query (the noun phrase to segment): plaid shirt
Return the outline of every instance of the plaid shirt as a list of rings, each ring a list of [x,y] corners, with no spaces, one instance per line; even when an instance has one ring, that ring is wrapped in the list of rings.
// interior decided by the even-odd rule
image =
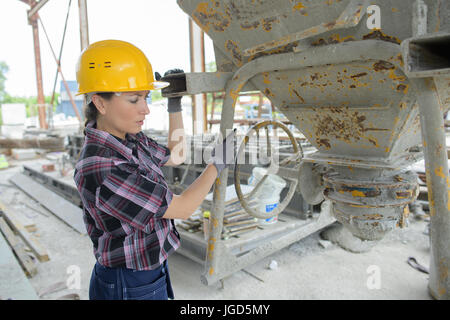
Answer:
[[[166,147],[161,145],[141,132],[135,135],[127,133],[125,141],[104,131],[96,130],[95,121],[90,121],[85,128],[85,140],[77,163],[75,167],[74,178],[83,203],[83,218],[94,247],[94,255],[99,263],[108,267],[124,267],[137,270],[153,270],[162,264],[180,245],[180,238],[172,219],[162,218],[172,199],[173,193],[168,187],[160,167],[169,160],[170,150]]]

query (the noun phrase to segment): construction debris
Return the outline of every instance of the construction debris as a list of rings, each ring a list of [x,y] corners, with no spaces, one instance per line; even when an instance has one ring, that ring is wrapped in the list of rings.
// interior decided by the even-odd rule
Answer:
[[[16,256],[19,263],[25,272],[28,277],[32,277],[37,274],[37,269],[32,257],[32,256],[27,253],[25,249],[23,244],[18,237],[16,237],[11,229],[6,222],[3,217],[0,217],[0,229],[5,239],[14,252]]]
[[[52,151],[60,151],[64,150],[64,137],[33,137],[20,139],[4,138],[0,137],[0,148],[24,148],[22,149],[31,148],[40,148]]]
[[[44,248],[36,238],[36,237],[29,233],[25,228],[18,220],[15,216],[14,211],[8,206],[0,202],[0,210],[3,211],[3,216],[5,220],[9,225],[13,231],[17,233],[36,256],[40,262],[44,262],[50,259],[46,249]]]
[[[23,160],[32,159],[36,158],[37,154],[35,150],[33,149],[11,149],[12,157],[17,160]]]
[[[15,256],[4,237],[0,233],[0,268],[2,271],[0,274],[0,285],[2,297],[0,299],[14,299],[33,300],[37,300],[38,298],[34,289],[27,278]]]
[[[86,234],[86,228],[83,221],[83,214],[82,209],[51,191],[29,177],[21,173],[18,173],[9,180],[34,199],[42,204],[46,208],[69,225],[71,227],[82,234]]]

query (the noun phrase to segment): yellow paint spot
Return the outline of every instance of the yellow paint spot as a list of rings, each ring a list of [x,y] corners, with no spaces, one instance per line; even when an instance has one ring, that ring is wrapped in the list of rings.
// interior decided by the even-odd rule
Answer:
[[[366,197],[366,195],[362,192],[357,190],[353,190],[351,193],[353,197]]]
[[[441,165],[439,168],[435,169],[435,174],[440,177],[442,178],[446,178],[446,177],[443,171],[443,167]]]
[[[386,147],[385,151],[387,154],[390,150],[390,148],[388,147]]]
[[[241,90],[244,85],[243,83],[241,84],[235,89],[237,90],[231,90],[229,94],[230,94],[230,95],[233,100],[233,108],[235,107],[238,97],[239,99],[239,94]]]
[[[214,273],[214,269],[211,267],[209,270],[209,275],[212,275]]]
[[[269,78],[269,74],[268,72],[264,72],[263,75],[263,82],[266,84],[270,84],[272,83]]]
[[[214,245],[216,241],[216,238],[212,237],[211,237],[208,244],[208,254],[209,258],[212,258],[212,254],[214,250],[215,245]]]
[[[397,76],[395,73],[395,67],[394,69],[390,69],[389,72],[389,73],[388,77],[393,80],[396,81],[406,81],[406,77],[404,76]]]
[[[300,2],[298,2],[297,4],[293,6],[293,11],[302,10],[300,9],[307,8]]]

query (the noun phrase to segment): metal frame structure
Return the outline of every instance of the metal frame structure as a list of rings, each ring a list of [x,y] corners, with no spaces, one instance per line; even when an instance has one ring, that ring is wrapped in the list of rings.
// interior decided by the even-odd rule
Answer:
[[[303,171],[312,171],[313,166],[324,167],[327,174],[338,174],[333,176],[300,172],[299,178],[305,175],[319,180],[315,189],[329,199],[317,220],[304,224],[291,223],[287,229],[274,233],[266,232],[262,238],[246,239],[253,244],[248,247],[238,240],[232,240],[239,248],[244,245],[245,250],[236,252],[236,247],[221,239],[224,214],[224,202],[229,170],[225,168],[215,183],[209,238],[206,246],[205,269],[201,279],[204,284],[211,284],[255,261],[327,225],[337,219],[362,238],[378,240],[386,229],[391,229],[404,220],[404,206],[418,195],[413,184],[388,184],[392,179],[412,181],[414,176],[407,172],[405,177],[401,175],[403,168],[424,156],[425,160],[431,223],[431,254],[429,292],[437,299],[450,299],[450,187],[445,138],[443,114],[450,107],[450,61],[437,52],[449,47],[450,37],[449,13],[450,7],[445,0],[391,0],[392,8],[384,8],[381,0],[371,1],[371,5],[379,5],[387,17],[383,30],[374,30],[368,33],[362,22],[370,1],[359,0],[345,0],[337,2],[300,2],[296,0],[222,1],[178,0],[179,6],[214,40],[218,73],[177,74],[164,79],[175,84],[165,92],[165,97],[210,92],[225,91],[220,127],[222,136],[233,126],[234,110],[240,92],[261,90],[305,135],[320,151],[303,158]],[[337,83],[319,85],[319,75],[331,80],[346,69],[360,72],[346,79],[355,82],[346,89],[358,89],[349,94],[349,102],[332,107],[326,105],[330,92],[339,88]],[[29,14],[35,42],[35,53],[38,88],[38,103],[43,103],[42,83],[37,22],[37,11],[49,0],[20,0],[33,7]],[[359,106],[365,95],[370,98],[381,98],[373,106],[383,119],[376,124],[387,123],[390,128],[370,127],[361,128],[353,125],[365,121],[369,106]],[[353,124],[340,136],[325,126],[318,128],[317,124],[325,119],[334,124]],[[309,91],[291,85],[288,78],[299,75],[312,77],[310,82],[304,82]],[[88,43],[86,10],[79,10],[85,14],[81,18],[82,47]],[[400,10],[407,12],[402,18],[402,27],[393,15]],[[423,153],[412,152],[410,148],[422,142]],[[374,78],[364,83],[358,79],[365,76]],[[339,113],[350,106],[356,111]],[[339,216],[337,208],[344,210],[344,215]],[[365,134],[369,129],[377,132],[371,135]],[[420,133],[416,130],[419,126],[415,119],[420,120]],[[85,8],[86,0],[78,0]],[[294,103],[290,96],[299,99]],[[390,98],[396,105],[388,104]],[[304,196],[310,200],[314,195]],[[384,153],[380,145],[386,148]]]
[[[233,125],[234,109],[238,96],[249,84],[262,91],[305,135],[319,150],[302,161],[324,168],[329,177],[326,184],[320,182],[316,189],[332,202],[332,214],[355,235],[363,239],[379,240],[387,230],[404,225],[407,204],[417,197],[418,187],[411,172],[404,172],[403,168],[424,156],[421,152],[414,152],[413,148],[419,143],[419,119],[425,158],[431,217],[431,271],[429,291],[437,299],[448,299],[450,295],[449,267],[450,263],[450,188],[442,113],[450,106],[449,72],[450,62],[432,48],[448,48],[448,4],[420,0],[410,1],[391,1],[392,10],[380,1],[372,2],[384,10],[384,29],[368,32],[362,22],[369,5],[367,1],[350,0],[332,4],[319,2],[303,3],[296,1],[242,1],[238,3],[227,0],[208,3],[197,0],[178,0],[179,5],[214,41],[219,71],[233,73],[219,91],[225,91],[220,130],[223,136]],[[213,203],[203,282],[209,284],[234,271],[241,262],[272,252],[269,245],[264,244],[247,254],[248,258],[232,259],[220,237],[223,225],[225,192],[229,174],[226,168],[215,182]],[[431,29],[431,25],[445,34],[431,33],[426,40],[406,39]],[[203,92],[216,91],[218,82],[213,80],[203,87]],[[369,127],[361,126],[369,114],[379,118]],[[409,11],[402,22],[392,17],[399,10]],[[337,92],[350,89],[348,94],[341,93],[333,95],[335,106],[329,108],[331,91]],[[184,92],[189,93],[191,75],[184,75]],[[304,80],[300,87],[295,78],[311,77],[311,81]],[[174,87],[168,94],[176,95],[183,91]],[[418,71],[424,79],[415,78],[414,71]],[[211,79],[218,75],[203,74],[204,78]],[[311,13],[316,19],[300,18]],[[347,95],[348,101],[337,102]],[[292,100],[293,92],[298,97],[297,101]],[[311,166],[303,166],[303,170],[311,170]],[[403,41],[404,51],[399,44]],[[432,64],[438,58],[439,64]],[[376,132],[369,135],[368,130]],[[348,71],[348,76],[341,75]]]

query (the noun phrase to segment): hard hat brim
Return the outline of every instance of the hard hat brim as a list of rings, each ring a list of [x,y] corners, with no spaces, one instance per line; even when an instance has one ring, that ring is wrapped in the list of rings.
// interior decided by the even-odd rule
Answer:
[[[154,81],[148,86],[144,88],[136,88],[133,90],[128,89],[130,88],[124,89],[119,89],[108,91],[97,91],[100,92],[123,92],[140,91],[144,91],[148,90],[152,91],[155,90],[159,90],[169,86],[171,84],[168,82],[158,81]],[[77,96],[83,94],[92,93],[90,92],[80,91],[75,94]],[[94,92],[98,92],[96,91],[91,91]]]

